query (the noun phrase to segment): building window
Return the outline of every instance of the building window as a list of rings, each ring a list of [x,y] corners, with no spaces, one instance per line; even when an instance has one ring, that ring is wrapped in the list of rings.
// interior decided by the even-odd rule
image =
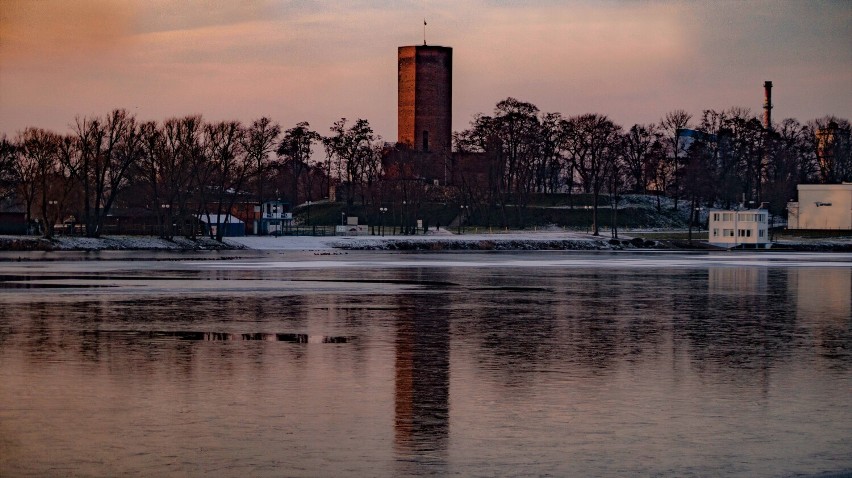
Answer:
[[[424,153],[429,151],[429,142],[428,131],[423,131],[423,149]]]
[[[712,232],[713,237],[718,237],[718,232],[719,232],[718,228],[714,228]]]
[[[760,239],[761,238],[765,237],[765,231],[761,229],[761,230],[758,231]]]
[[[726,237],[734,237],[734,230],[732,229],[723,229],[723,236]]]
[[[713,220],[715,221],[719,221],[720,217],[719,213],[714,213],[713,216]]]

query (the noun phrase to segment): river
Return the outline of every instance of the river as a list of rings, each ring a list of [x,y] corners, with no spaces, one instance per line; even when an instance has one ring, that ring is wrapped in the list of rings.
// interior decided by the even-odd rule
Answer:
[[[4,253],[0,257],[0,476],[794,476],[852,472],[852,254],[532,252],[409,254],[382,252],[231,252],[215,253]]]

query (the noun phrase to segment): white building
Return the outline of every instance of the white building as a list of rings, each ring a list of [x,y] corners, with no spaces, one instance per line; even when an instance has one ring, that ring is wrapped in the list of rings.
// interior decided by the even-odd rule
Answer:
[[[844,183],[840,184],[798,184],[798,202],[789,202],[787,206],[788,212],[788,229],[833,230],[852,230],[852,183]]]
[[[737,247],[747,247],[756,248],[769,247],[770,243],[768,231],[768,209],[750,209],[746,210],[709,210],[709,243],[715,246],[732,248]]]
[[[293,218],[292,214],[289,210],[289,203],[279,199],[269,200],[260,205],[255,207],[255,211],[257,218],[253,227],[257,234],[264,235],[279,235],[283,233],[292,226]]]

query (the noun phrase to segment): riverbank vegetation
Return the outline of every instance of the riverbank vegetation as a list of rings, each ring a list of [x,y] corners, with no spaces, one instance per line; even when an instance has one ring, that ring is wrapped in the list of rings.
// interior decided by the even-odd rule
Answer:
[[[364,119],[336,121],[324,136],[303,121],[286,130],[266,116],[246,124],[236,121],[207,122],[198,115],[143,122],[121,108],[102,116],[76,118],[68,132],[59,133],[35,127],[0,137],[0,199],[6,211],[22,211],[29,229],[51,238],[56,226],[94,238],[111,231],[155,233],[165,238],[180,236],[195,238],[205,233],[198,218],[251,217],[262,202],[276,198],[288,203],[298,225],[339,225],[348,215],[373,224],[388,224],[407,232],[437,226],[527,229],[552,226],[592,231],[609,228],[616,237],[618,227],[691,227],[700,223],[702,209],[767,206],[773,215],[784,215],[786,202],[796,197],[796,184],[852,181],[849,120],[829,116],[802,123],[792,118],[765,127],[750,109],[706,110],[697,116],[681,110],[665,113],[658,123],[625,127],[600,114],[565,115],[543,112],[533,104],[509,97],[498,103],[491,115],[476,114],[468,128],[452,135],[456,153],[481,156],[479,181],[461,171],[449,184],[434,184],[421,179],[388,174],[387,146]],[[206,229],[211,238],[221,241],[225,227]]]

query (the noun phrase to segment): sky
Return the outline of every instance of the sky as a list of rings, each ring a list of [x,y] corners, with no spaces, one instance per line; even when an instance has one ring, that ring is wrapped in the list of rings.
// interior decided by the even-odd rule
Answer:
[[[116,108],[125,108],[144,121],[199,113],[208,121],[237,119],[247,123],[266,115],[287,129],[304,120],[323,135],[337,118],[365,118],[385,141],[397,140],[397,46],[423,44],[423,19],[427,19],[426,43],[453,47],[453,130],[466,129],[475,113],[491,114],[497,102],[510,96],[567,116],[589,113],[605,114],[621,125],[656,122],[668,111],[683,109],[698,117],[702,110],[740,106],[761,114],[764,80],[773,80],[773,120],[791,117],[803,122],[827,115],[852,118],[852,1],[727,1],[389,0],[352,0],[344,2],[291,0],[0,0],[0,134],[11,136],[31,125],[67,133],[76,116],[103,115]]]

